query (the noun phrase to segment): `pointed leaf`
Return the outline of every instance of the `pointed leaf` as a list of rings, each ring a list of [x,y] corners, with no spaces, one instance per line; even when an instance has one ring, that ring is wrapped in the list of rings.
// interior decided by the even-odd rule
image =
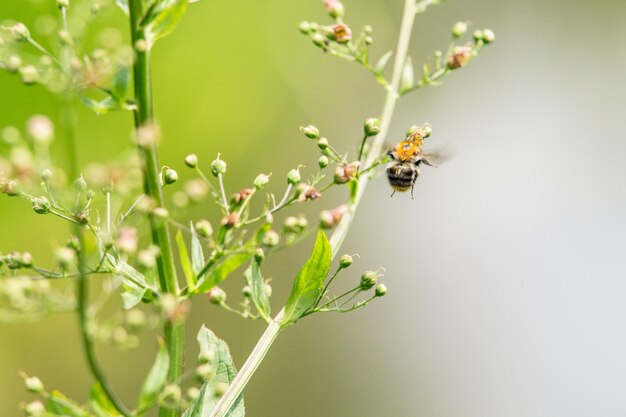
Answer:
[[[81,406],[77,404],[58,391],[54,390],[49,394],[47,410],[49,415],[69,417],[91,417],[91,414],[81,408]]]
[[[220,339],[210,330],[203,325],[198,334],[198,342],[200,346],[200,351],[211,351],[215,353],[215,376],[204,383],[199,395],[190,405],[183,415],[183,417],[208,417],[216,405],[220,398],[214,394],[219,384],[231,384],[236,375],[236,370],[227,345],[224,341]],[[243,396],[239,396],[226,416],[229,417],[244,417],[245,413]]]
[[[404,93],[408,91],[413,87],[414,81],[414,73],[412,61],[411,57],[407,57],[407,59],[403,68],[401,83],[400,88],[400,94]]]
[[[145,30],[147,40],[152,44],[157,40],[166,36],[172,33],[182,18],[186,10],[188,0],[157,0],[149,10],[142,23]]]
[[[203,268],[205,264],[205,260],[201,242],[192,222],[190,226],[192,236],[191,247],[191,254],[193,270],[196,275],[200,273]]]
[[[176,241],[178,246],[179,256],[180,261],[185,277],[190,293],[195,289],[196,281],[196,275],[194,272],[192,264],[191,264],[182,232],[179,230],[176,236]]]
[[[155,404],[159,395],[165,386],[169,368],[170,360],[167,350],[164,344],[160,342],[155,361],[143,385],[138,403],[137,409],[142,410],[146,409]]]
[[[251,266],[244,275],[252,293],[252,299],[259,313],[263,319],[269,322],[271,319],[271,308],[265,287],[265,283],[261,274],[260,268],[260,264],[254,257]]]
[[[115,0],[118,7],[127,15],[129,15],[129,9],[128,0]]]
[[[117,69],[115,73],[113,78],[111,91],[112,95],[117,101],[119,103],[125,102],[130,82],[130,68],[126,65],[120,65]]]
[[[81,96],[82,102],[89,108],[99,115],[104,115],[111,111],[120,109],[119,104],[113,97],[109,96],[104,99],[99,101],[93,99],[86,96]]]
[[[285,309],[285,314],[281,325],[284,326],[294,323],[304,315],[309,309],[315,305],[321,295],[325,279],[330,269],[331,264],[332,250],[329,242],[324,232],[319,230],[317,237],[312,253],[307,261],[298,273]]]
[[[104,392],[100,383],[95,383],[92,387],[90,394],[90,401],[89,403],[92,410],[97,417],[122,417],[110,401]]]
[[[223,281],[233,272],[238,268],[242,266],[245,262],[249,260],[252,254],[248,253],[234,254],[229,258],[214,268],[209,275],[204,277],[197,282],[195,293],[204,293],[209,291]]]

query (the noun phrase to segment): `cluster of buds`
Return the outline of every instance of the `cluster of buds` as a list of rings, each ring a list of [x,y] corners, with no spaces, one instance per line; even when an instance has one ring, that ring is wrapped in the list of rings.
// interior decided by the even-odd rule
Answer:
[[[337,166],[334,176],[334,182],[337,184],[343,184],[351,181],[355,179],[359,169],[360,165],[360,161],[353,161],[352,163]]]
[[[292,234],[299,235],[305,232],[308,228],[308,222],[306,218],[302,213],[297,216],[292,216],[288,217],[284,220],[284,224],[283,229],[286,234]]]
[[[33,259],[32,255],[28,252],[18,253],[20,252],[11,252],[3,256],[0,253],[0,267],[4,265],[9,269],[14,270],[26,268],[31,268],[33,265]]]
[[[482,46],[489,44],[495,41],[495,33],[487,28],[482,30],[477,30],[472,34],[473,42],[463,45],[455,45],[447,57],[447,68],[450,70],[454,70],[464,66],[474,57],[475,57]],[[451,32],[454,40],[461,38],[468,31],[468,23],[460,21],[453,26]]]

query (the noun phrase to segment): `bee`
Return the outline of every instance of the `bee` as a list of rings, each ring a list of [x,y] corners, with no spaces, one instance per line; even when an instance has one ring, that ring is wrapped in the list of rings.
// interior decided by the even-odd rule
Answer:
[[[411,191],[411,196],[413,199],[413,192],[415,183],[420,173],[419,168],[422,164],[435,167],[428,158],[433,159],[437,156],[432,154],[423,153],[421,149],[424,139],[429,136],[430,130],[419,128],[412,131],[407,138],[399,143],[388,152],[388,155],[391,160],[391,164],[387,169],[387,175],[389,183],[394,190],[391,196],[397,191],[402,192]]]

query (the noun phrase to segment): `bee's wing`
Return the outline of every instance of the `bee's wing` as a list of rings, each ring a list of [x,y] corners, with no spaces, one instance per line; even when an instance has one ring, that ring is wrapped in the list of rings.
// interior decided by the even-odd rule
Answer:
[[[454,149],[450,147],[444,147],[442,148],[438,148],[424,152],[419,153],[422,163],[434,167],[436,167],[452,159],[455,153]]]

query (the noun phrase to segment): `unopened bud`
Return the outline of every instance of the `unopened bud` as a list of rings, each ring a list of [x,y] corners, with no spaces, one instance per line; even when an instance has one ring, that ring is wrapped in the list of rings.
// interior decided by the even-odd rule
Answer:
[[[477,30],[473,32],[472,36],[475,41],[482,41],[484,36],[484,34],[482,30]]]
[[[161,404],[165,407],[170,408],[178,408],[180,404],[182,398],[182,394],[181,387],[174,384],[170,384],[165,386],[161,394],[159,399]]]
[[[202,349],[198,356],[198,362],[202,364],[209,363],[207,364],[212,364],[215,362],[216,358],[216,354],[214,350],[210,349]]]
[[[269,176],[264,174],[259,174],[255,179],[253,183],[254,187],[258,190],[262,189],[269,181]]]
[[[452,29],[452,35],[455,39],[459,38],[464,34],[465,34],[468,28],[468,26],[466,22],[459,21],[457,22],[456,22]]]
[[[197,367],[196,366],[195,373],[196,377],[202,381],[206,381],[211,379],[214,375],[214,368],[212,365],[206,364],[202,364]]]
[[[324,46],[326,41],[323,35],[319,33],[314,33],[311,37],[312,40],[315,45],[320,47]]]
[[[199,389],[196,387],[189,387],[186,392],[186,397],[187,395],[188,399],[192,401],[199,397],[200,393],[200,389]]]
[[[381,297],[386,295],[387,293],[387,287],[383,284],[378,284],[380,285],[376,286],[375,292],[375,296],[377,297]]]
[[[153,209],[152,214],[155,217],[161,219],[166,219],[169,217],[169,213],[168,210],[162,207],[157,207]]]
[[[169,168],[167,168],[164,173],[163,176],[163,182],[165,185],[169,185],[174,183],[178,180],[178,176],[177,172],[173,169]]]
[[[380,121],[378,118],[369,118],[365,120],[364,127],[364,132],[367,137],[375,136],[380,133],[381,130]]]
[[[57,0],[57,6],[60,8],[68,8],[69,6],[69,0]]]
[[[203,219],[203,220],[198,221],[195,225],[195,229],[196,231],[201,237],[208,238],[213,234],[213,230],[211,225],[209,221]]]
[[[454,48],[452,54],[448,58],[448,68],[452,70],[457,69],[463,66],[468,62],[471,57],[471,53],[472,51],[470,47],[466,46],[458,46]]]
[[[353,262],[353,257],[349,255],[345,254],[347,255],[344,255],[340,258],[339,263],[340,268],[345,269],[351,266]]]
[[[265,256],[264,252],[262,248],[257,248],[259,249],[256,249],[254,256],[256,262],[260,263],[261,262],[264,260]]]
[[[242,289],[242,293],[244,297],[248,298],[252,296],[252,289],[248,286],[244,286]]]
[[[49,144],[52,140],[54,135],[54,125],[48,117],[41,115],[36,115],[29,118],[27,122],[27,130],[29,134],[33,139],[36,143],[40,144],[45,145]]]
[[[319,132],[318,128],[312,125],[307,125],[309,126],[300,127],[300,129],[308,138],[315,139],[319,139]]]
[[[280,240],[280,236],[277,232],[273,230],[269,230],[265,235],[263,239],[263,243],[264,245],[269,247],[273,247],[277,246]]]
[[[218,154],[218,158],[211,163],[211,171],[213,175],[217,177],[217,176],[225,174],[227,169],[227,166],[226,162],[220,159],[219,155]]]
[[[56,260],[59,266],[62,270],[66,271],[74,267],[76,260],[76,255],[75,251],[67,247],[61,247],[56,250],[55,254]]]
[[[20,79],[23,84],[29,85],[37,83],[39,81],[40,77],[39,71],[35,67],[31,65],[26,65],[26,66],[19,68]]]
[[[318,164],[321,169],[326,168],[329,164],[329,158],[326,156],[322,155],[318,160]]]
[[[185,157],[185,164],[190,168],[196,168],[198,164],[198,159],[197,155],[193,154],[190,154]]]
[[[307,34],[311,31],[311,27],[308,21],[302,21],[299,25],[299,29],[301,33],[306,34]]]
[[[24,409],[26,416],[31,417],[43,417],[46,413],[46,411],[44,405],[39,401],[34,401],[27,404]]]
[[[229,384],[223,382],[217,384],[214,389],[214,395],[217,397],[222,397],[225,393],[227,390],[229,386]]]
[[[370,289],[376,285],[377,283],[378,273],[375,271],[366,271],[361,275],[360,288],[361,290],[365,291]]]
[[[27,41],[30,37],[30,33],[28,28],[24,23],[19,22],[7,28],[7,29],[13,38],[18,41]]]
[[[51,205],[49,201],[46,197],[44,197],[34,198],[32,207],[36,214],[47,214],[49,213],[51,209]]]
[[[47,182],[52,176],[52,171],[49,169],[44,169],[42,172],[41,177],[44,182]]]
[[[327,149],[329,144],[327,139],[322,137],[322,138],[319,139],[317,144],[318,144],[319,149],[323,150]]]
[[[299,169],[293,169],[287,174],[287,180],[288,184],[293,185],[297,185],[301,180],[301,176],[300,174]]]
[[[220,288],[218,287],[214,287],[209,291],[208,296],[210,302],[214,304],[219,305],[225,302],[227,296],[225,292]]]
[[[74,181],[73,186],[76,191],[82,192],[86,190],[87,190],[88,187],[86,182],[82,175]]]
[[[492,30],[486,29],[482,30],[483,34],[482,39],[485,44],[488,44],[494,42],[496,37],[495,38],[495,34]]]
[[[17,72],[22,65],[22,60],[19,56],[15,55],[13,55],[8,57],[6,61],[6,65],[7,69],[11,72]]]
[[[25,384],[26,388],[29,392],[39,394],[37,393],[42,393],[44,390],[44,386],[42,382],[39,378],[35,377],[29,377],[25,379]]]

